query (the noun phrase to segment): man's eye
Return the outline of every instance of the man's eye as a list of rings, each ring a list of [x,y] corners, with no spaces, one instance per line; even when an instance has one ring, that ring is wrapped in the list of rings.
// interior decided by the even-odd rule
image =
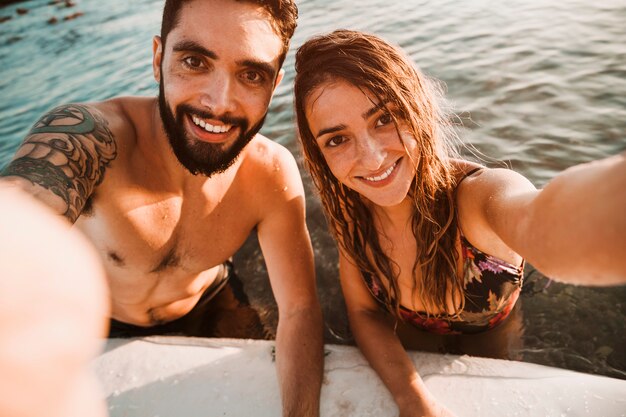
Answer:
[[[202,65],[202,61],[200,58],[193,56],[188,56],[190,57],[186,57],[183,61],[184,62],[186,66],[196,69],[201,67]]]
[[[376,123],[376,125],[377,127],[386,125],[392,122],[393,121],[392,117],[390,113],[383,113],[378,119]]]
[[[248,82],[255,83],[259,83],[263,81],[263,77],[259,72],[255,71],[248,71],[243,74],[243,76],[244,80]]]

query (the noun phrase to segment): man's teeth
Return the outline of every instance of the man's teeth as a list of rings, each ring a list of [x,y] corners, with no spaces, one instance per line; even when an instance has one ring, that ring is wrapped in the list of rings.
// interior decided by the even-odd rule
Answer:
[[[194,124],[201,127],[207,131],[207,132],[216,133],[224,133],[230,130],[232,126],[233,125],[220,125],[222,126],[213,125],[204,121],[204,120],[196,116],[192,116],[192,121],[193,119]]]
[[[379,176],[369,177],[362,177],[365,179],[372,182],[377,182],[386,179],[392,173],[395,168],[397,164],[397,162],[396,161],[393,165],[380,175]]]

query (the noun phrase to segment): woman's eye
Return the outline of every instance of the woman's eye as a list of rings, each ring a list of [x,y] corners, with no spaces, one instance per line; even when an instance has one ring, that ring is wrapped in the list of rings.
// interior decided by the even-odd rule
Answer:
[[[201,67],[202,65],[202,61],[200,58],[193,56],[189,56],[191,57],[186,57],[183,61],[188,67],[196,69]]]
[[[378,119],[376,123],[376,125],[377,127],[386,125],[392,122],[393,121],[392,117],[390,113],[383,113]]]
[[[345,137],[341,136],[334,136],[326,141],[326,146],[331,147],[335,147],[340,145],[346,141]]]

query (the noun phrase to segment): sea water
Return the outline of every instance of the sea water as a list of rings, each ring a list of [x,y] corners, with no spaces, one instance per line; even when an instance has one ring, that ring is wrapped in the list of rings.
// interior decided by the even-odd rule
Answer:
[[[424,72],[443,81],[457,114],[462,140],[483,154],[488,165],[500,161],[528,177],[538,188],[569,166],[626,150],[626,5],[623,1],[565,0],[553,3],[538,0],[474,1],[304,0],[298,2],[301,17],[285,65],[286,75],[275,96],[262,133],[289,148],[301,163],[294,127],[292,93],[294,50],[310,36],[338,28],[372,31],[403,47]],[[0,25],[0,168],[4,167],[30,127],[42,113],[58,104],[101,100],[120,95],[155,95],[158,90],[151,71],[152,36],[158,33],[163,0],[77,0],[73,9],[48,4],[49,0],[34,0],[0,8],[0,15],[13,17]],[[528,266],[520,306],[499,340],[486,341],[499,348],[483,351],[484,355],[511,358],[626,379],[626,288],[586,288],[554,283]],[[337,253],[308,177],[303,173],[307,190],[308,220],[315,251],[318,282],[326,323],[325,339],[330,343],[352,343],[337,278]],[[235,257],[250,300],[272,333],[278,317],[258,246],[252,237]],[[450,341],[441,344],[443,351],[464,350]],[[28,8],[28,14],[17,15],[16,8]],[[68,20],[63,19],[77,12],[84,15]]]

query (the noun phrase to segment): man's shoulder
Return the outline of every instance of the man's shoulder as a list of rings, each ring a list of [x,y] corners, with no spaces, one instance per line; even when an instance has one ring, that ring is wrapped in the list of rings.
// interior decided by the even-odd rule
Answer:
[[[156,98],[152,97],[121,96],[98,102],[84,103],[85,108],[100,120],[102,120],[110,131],[120,151],[133,149],[139,139],[139,135],[145,134],[151,131],[156,103]]]
[[[246,178],[246,182],[256,193],[272,200],[290,198],[295,194],[303,193],[302,182],[296,160],[290,151],[284,146],[261,135],[257,135],[248,145],[243,159],[240,173]]]
[[[290,151],[284,146],[258,133],[250,142],[247,148],[247,157],[252,160],[261,162],[266,161],[269,159],[275,159],[287,161],[292,161],[294,158]]]
[[[253,170],[256,175],[260,175],[267,174],[273,177],[277,176],[281,176],[282,171],[288,170],[283,174],[288,174],[292,172],[295,167],[297,171],[297,167],[295,159],[291,152],[284,146],[258,133],[251,141],[246,148],[244,159],[244,163],[247,169]]]
[[[95,110],[101,112],[102,116],[106,118],[111,123],[123,128],[128,127],[135,129],[137,125],[144,123],[148,123],[155,105],[155,98],[146,97],[122,96],[109,99],[104,101],[85,104]]]

